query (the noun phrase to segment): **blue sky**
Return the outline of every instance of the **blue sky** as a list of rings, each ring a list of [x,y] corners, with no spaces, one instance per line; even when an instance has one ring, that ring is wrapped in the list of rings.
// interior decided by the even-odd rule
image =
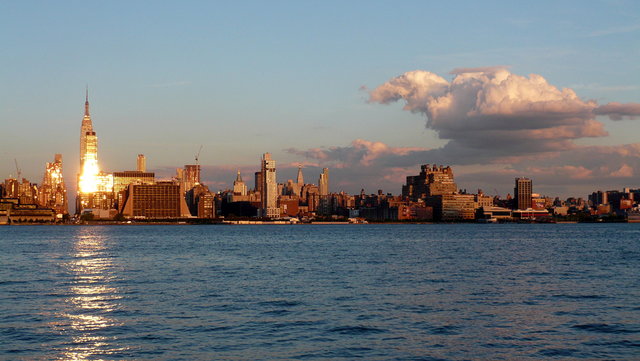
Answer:
[[[302,151],[316,148],[349,147],[356,138],[393,147],[440,148],[448,142],[426,126],[424,113],[402,111],[403,102],[382,103],[368,102],[370,91],[407,71],[426,70],[451,81],[453,68],[505,65],[517,75],[539,74],[555,87],[573,89],[581,99],[607,103],[640,103],[640,3],[636,1],[604,1],[474,2],[376,1],[270,2],[79,2],[1,2],[0,7],[0,40],[4,50],[0,58],[0,121],[4,133],[0,154],[0,175],[15,174],[13,159],[17,159],[26,177],[40,183],[45,162],[53,160],[53,153],[64,153],[66,179],[71,184],[77,169],[79,128],[82,117],[85,85],[89,84],[92,116],[99,139],[99,162],[105,171],[133,169],[137,153],[147,154],[149,168],[160,171],[190,164],[201,143],[204,174],[215,190],[231,183],[236,166],[247,172],[257,168],[260,155],[268,150],[282,166],[279,182],[295,176],[287,165],[300,162],[310,165],[305,177],[313,181],[324,164],[321,159],[302,157]],[[399,180],[431,159],[425,159],[403,169],[367,164],[362,177],[337,168],[332,170],[332,191],[383,190],[399,194]],[[615,121],[599,116],[609,136],[574,139],[580,146],[618,146],[637,142],[640,129],[637,120]],[[639,170],[626,179],[594,176],[580,188],[544,180],[535,183],[547,194],[580,195],[588,188],[637,187]],[[472,177],[483,164],[454,167],[462,188],[496,188],[506,194],[514,181],[512,175],[475,182]],[[499,167],[525,172],[526,168],[503,164]],[[397,171],[394,177],[375,177]],[[624,163],[635,170],[636,164]]]

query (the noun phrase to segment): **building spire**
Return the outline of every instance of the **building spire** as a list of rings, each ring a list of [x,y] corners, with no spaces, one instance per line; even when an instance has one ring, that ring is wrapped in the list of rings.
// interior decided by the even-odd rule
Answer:
[[[297,184],[301,186],[304,185],[304,180],[302,170],[302,164],[299,164],[298,167],[297,180]]]
[[[241,175],[239,168],[237,171],[237,175],[236,182],[242,182],[242,178]]]
[[[89,109],[88,92],[88,85],[87,83],[86,89],[86,93],[85,110],[85,116],[90,116]]]

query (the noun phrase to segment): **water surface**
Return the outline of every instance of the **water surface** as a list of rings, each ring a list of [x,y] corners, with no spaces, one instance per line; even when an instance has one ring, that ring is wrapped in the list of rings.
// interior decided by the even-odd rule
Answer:
[[[516,225],[396,225],[318,226],[15,226],[0,227],[0,359],[33,360],[129,359],[148,360],[237,359],[398,359],[402,360],[637,359],[640,354],[640,225],[632,224],[607,224]]]

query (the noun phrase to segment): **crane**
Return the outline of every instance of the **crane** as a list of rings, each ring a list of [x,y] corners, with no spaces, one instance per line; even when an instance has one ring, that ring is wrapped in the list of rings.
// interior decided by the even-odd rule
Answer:
[[[199,159],[200,154],[203,147],[203,145],[200,145],[200,147],[196,155],[195,156],[195,161],[196,165],[198,165]]]
[[[15,165],[17,173],[17,180],[20,181],[21,179],[21,170],[18,165],[17,159],[14,158]]]

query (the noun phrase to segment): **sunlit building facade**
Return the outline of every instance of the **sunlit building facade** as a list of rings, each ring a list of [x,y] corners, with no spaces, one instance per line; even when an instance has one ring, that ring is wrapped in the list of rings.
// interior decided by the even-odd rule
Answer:
[[[140,172],[146,172],[146,159],[144,155],[145,154],[138,154],[137,161],[137,171]]]
[[[108,210],[113,209],[115,200],[113,189],[113,174],[101,172],[98,163],[98,141],[96,133],[93,129],[89,108],[88,95],[87,91],[85,106],[85,111],[81,126],[80,143],[80,172],[77,177],[77,183],[76,214],[82,214],[84,210]]]
[[[123,205],[121,212],[125,217],[133,218],[154,219],[160,219],[184,217],[189,217],[190,213],[186,204],[181,185],[174,182],[157,182],[154,184],[130,184],[127,190],[126,198]]]
[[[233,183],[233,195],[246,196],[247,194],[247,187],[243,180],[242,179],[240,171],[238,169],[236,179]]]
[[[318,185],[319,193],[320,196],[325,196],[329,194],[329,169],[327,168],[323,168],[323,170],[319,177]]]
[[[276,177],[276,161],[272,159],[270,153],[264,153],[262,160],[261,172],[262,174],[262,192],[261,196],[262,204],[262,216],[270,218],[276,218],[280,216],[280,209],[277,204],[278,194],[278,187]]]
[[[532,208],[532,183],[531,179],[527,178],[516,178],[514,192],[516,200],[516,209],[524,210]]]
[[[39,195],[38,200],[40,206],[53,209],[55,212],[57,217],[60,218],[66,214],[68,214],[68,203],[67,192],[62,171],[63,169],[62,154],[56,154],[52,163],[47,162],[42,183],[39,189]]]
[[[184,170],[184,186],[186,191],[187,191],[201,183],[200,176],[200,165],[185,165]]]
[[[440,195],[453,194],[457,192],[457,186],[454,180],[453,172],[451,167],[447,166],[446,167],[433,165],[432,167],[427,164],[421,166],[421,172],[417,176],[406,176],[406,183],[402,188],[402,196],[413,201],[417,201],[426,197]]]

